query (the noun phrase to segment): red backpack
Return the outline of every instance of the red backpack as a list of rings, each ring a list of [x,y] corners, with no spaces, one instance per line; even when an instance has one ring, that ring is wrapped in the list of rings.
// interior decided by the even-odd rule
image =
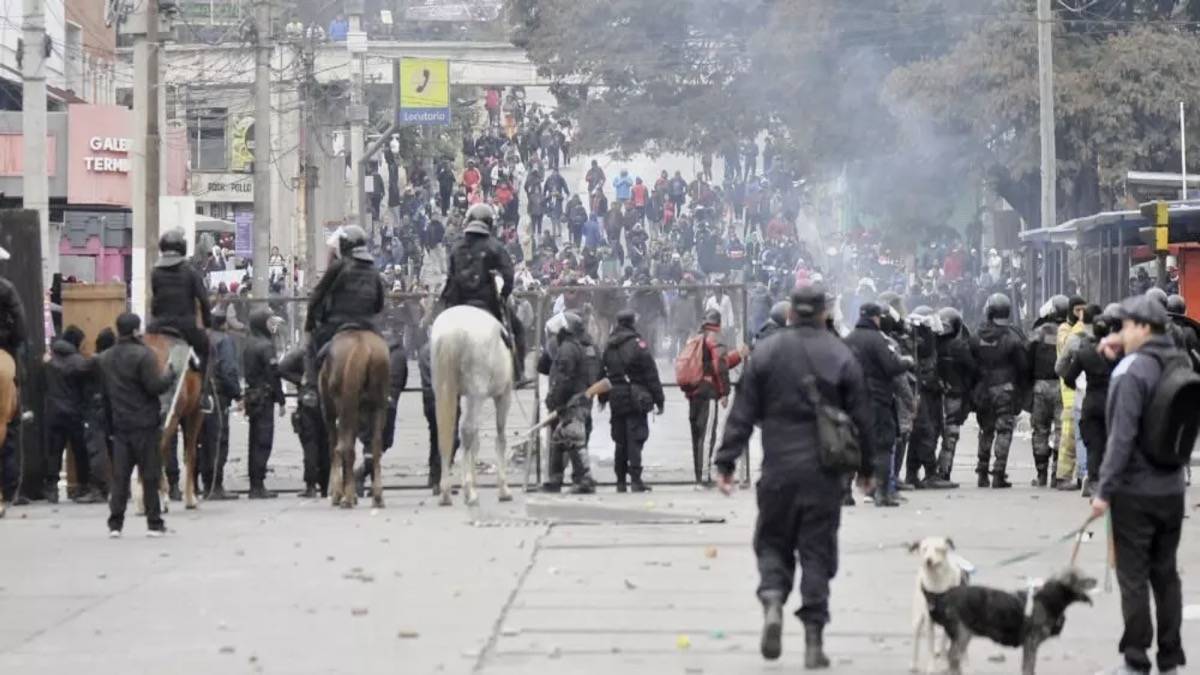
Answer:
[[[699,334],[691,336],[685,344],[675,360],[675,375],[677,385],[686,393],[696,388],[704,381],[707,346],[704,332],[702,330]]]

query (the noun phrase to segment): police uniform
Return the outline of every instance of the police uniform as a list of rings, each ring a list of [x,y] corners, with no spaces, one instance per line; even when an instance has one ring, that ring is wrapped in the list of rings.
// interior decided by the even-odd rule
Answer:
[[[610,403],[611,434],[615,445],[614,465],[618,492],[625,492],[627,475],[631,480],[634,492],[642,492],[650,490],[642,481],[642,448],[649,435],[647,415],[654,406],[661,411],[665,400],[657,368],[648,345],[634,329],[634,312],[625,309],[616,316],[618,324],[607,342],[602,356],[603,376],[610,380],[613,389],[600,400]]]
[[[960,438],[961,428],[969,413],[970,406],[968,398],[975,385],[976,375],[976,365],[972,357],[969,342],[963,334],[960,319],[954,326],[951,333],[938,338],[938,375],[943,387],[943,407],[945,418],[941,449],[938,456],[938,471],[943,479],[950,480],[957,444]]]
[[[311,333],[310,347],[314,356],[321,353],[323,348],[343,326],[354,325],[369,329],[374,329],[373,319],[383,310],[385,293],[381,276],[364,245],[336,261],[330,266],[310,296],[305,329]]]
[[[884,335],[875,321],[875,317],[882,317],[883,309],[874,303],[864,303],[859,310],[861,315],[853,331],[845,338],[845,342],[857,359],[862,370],[870,401],[872,423],[870,429],[877,454],[877,459],[874,474],[876,483],[875,505],[880,506],[894,506],[899,504],[892,496],[890,487],[891,469],[891,453],[896,442],[898,429],[896,400],[893,387],[894,379],[907,371],[907,366],[893,345]]]
[[[938,375],[938,355],[936,338],[931,329],[923,325],[914,325],[916,340],[916,371],[919,401],[907,452],[905,471],[906,475],[905,482],[916,487],[948,487],[938,474],[936,453],[938,441],[942,434],[944,423],[942,388]],[[924,469],[924,479],[918,479],[920,469]]]
[[[566,458],[572,463],[572,479],[575,484],[574,493],[594,493],[594,484],[590,472],[590,464],[586,449],[587,440],[591,432],[591,400],[580,395],[599,378],[600,360],[598,351],[584,333],[582,320],[575,315],[558,334],[558,348],[550,369],[549,389],[545,401],[547,409],[558,412],[558,418],[551,427],[550,453],[548,459],[548,480],[544,488],[552,492],[560,491],[564,478]]]
[[[1033,454],[1037,473],[1035,485],[1045,485],[1051,456],[1060,443],[1062,430],[1061,417],[1063,405],[1058,378],[1054,368],[1057,358],[1057,334],[1060,323],[1053,320],[1046,320],[1034,328],[1028,347],[1029,359],[1032,369],[1033,393],[1031,417]]]
[[[268,321],[272,316],[270,310],[261,307],[251,315],[249,325],[251,333],[243,354],[243,370],[247,386],[244,396],[244,403],[249,423],[249,460],[250,498],[266,498],[276,496],[265,489],[267,467],[272,448],[274,429],[274,406],[285,402],[280,379],[274,345],[268,326]]]
[[[800,585],[801,605],[797,615],[806,627],[806,668],[830,665],[822,650],[822,629],[830,620],[829,585],[838,567],[837,536],[841,521],[842,477],[826,470],[822,464],[815,414],[811,400],[796,383],[813,376],[824,402],[846,412],[854,422],[862,451],[860,475],[871,476],[874,465],[870,400],[860,365],[849,347],[817,323],[826,302],[823,289],[799,289],[792,297],[800,323],[758,345],[742,377],[714,463],[723,481],[731,480],[738,459],[756,426],[761,426],[763,457],[757,491],[759,513],[753,542],[760,576],[758,594],[765,612],[763,654],[766,658],[778,658],[781,610],[793,585],[797,561],[802,569]]]
[[[217,396],[214,411],[206,415],[203,424],[197,458],[202,491],[206,499],[218,500],[237,499],[237,495],[225,491],[223,483],[225,466],[229,449],[229,416],[232,402],[241,400],[240,370],[233,338],[225,330],[225,319],[218,315],[208,336],[212,348],[213,380]]]
[[[1028,366],[1024,341],[1019,332],[1008,324],[1007,311],[988,319],[971,341],[971,351],[979,370],[979,380],[976,389],[979,430],[978,459],[976,470],[979,487],[988,487],[989,466],[994,451],[994,463],[991,467],[991,486],[999,488],[1011,487],[1006,475],[1006,466],[1021,394],[1024,389]]]
[[[301,442],[303,457],[303,477],[305,489],[301,496],[309,498],[327,497],[330,463],[329,441],[321,411],[317,383],[304,378],[307,357],[304,347],[297,347],[289,352],[280,360],[279,369],[281,378],[295,385],[299,391],[298,404],[291,418],[293,430]]]

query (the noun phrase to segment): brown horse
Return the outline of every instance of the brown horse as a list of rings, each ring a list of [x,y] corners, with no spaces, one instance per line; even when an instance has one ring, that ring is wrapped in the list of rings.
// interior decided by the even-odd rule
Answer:
[[[19,392],[16,380],[16,365],[14,359],[7,351],[0,349],[0,447],[4,446],[10,422],[16,419],[19,412]],[[3,517],[6,508],[2,498],[0,498],[0,517]]]
[[[198,507],[195,488],[197,471],[196,460],[197,444],[204,417],[201,407],[202,376],[199,372],[187,369],[173,409],[163,428],[159,449],[162,457],[163,473],[159,483],[163,511],[167,511],[168,497],[168,483],[165,476],[165,470],[172,440],[176,437],[182,423],[184,437],[183,450],[184,471],[182,477],[185,508],[192,509]],[[167,334],[149,333],[143,337],[143,343],[153,351],[162,370],[166,370],[169,354],[175,346],[185,344],[183,340]],[[133,501],[139,510],[142,500],[136,494]],[[175,391],[177,384],[172,387],[171,392]]]
[[[362,414],[371,423],[372,485],[374,507],[382,507],[381,457],[389,394],[389,354],[387,345],[377,333],[365,330],[347,330],[338,333],[332,340],[319,375],[319,388],[326,427],[330,436],[331,467],[330,492],[333,505],[352,508],[358,500],[354,482],[355,444]]]

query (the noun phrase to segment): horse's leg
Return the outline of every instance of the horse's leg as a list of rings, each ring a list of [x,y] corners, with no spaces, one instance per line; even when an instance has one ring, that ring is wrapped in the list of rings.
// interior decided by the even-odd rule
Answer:
[[[458,422],[458,413],[459,391],[456,372],[451,363],[442,363],[443,359],[437,349],[438,345],[433,345],[435,359],[434,376],[435,401],[439,451],[442,467],[439,487],[440,495],[439,504],[444,507],[452,504],[451,487],[451,463],[453,452],[455,432]]]
[[[496,412],[496,424],[497,482],[500,502],[512,501],[512,497],[507,480],[507,453],[505,432],[506,428],[506,422],[513,394],[511,389],[506,389],[503,394],[493,399]]]
[[[373,503],[374,507],[381,508],[385,505],[382,493],[381,462],[383,451],[383,434],[387,416],[387,409],[386,404],[377,403],[373,416],[372,444],[371,448],[372,458],[372,481]]]
[[[478,495],[476,489],[476,464],[478,460],[479,432],[478,420],[482,399],[474,396],[467,396],[460,427],[462,447],[464,451],[463,464],[464,478],[463,483],[464,501],[469,506],[478,505]]]
[[[169,511],[169,481],[166,474],[170,459],[171,447],[171,442],[177,442],[179,427],[179,421],[178,416],[173,414],[172,419],[166,428],[170,433],[164,432],[160,439],[161,474],[159,478],[159,492],[160,510],[163,515]]]
[[[194,403],[193,410],[184,421],[183,473],[184,489],[184,501],[186,509],[195,509],[197,505],[195,486],[198,466],[196,465],[197,443],[204,418],[197,398]]]
[[[359,402],[356,393],[348,396],[343,392],[343,398],[339,403],[338,455],[342,466],[341,470],[342,488],[342,507],[351,508],[356,505],[358,495],[354,481],[354,472],[357,438],[358,421],[357,410]]]
[[[327,444],[330,457],[330,471],[328,479],[328,490],[331,500],[331,504],[335,507],[339,506],[343,500],[342,468],[338,442],[337,427],[337,415],[332,412],[333,406],[326,400],[322,398],[324,405],[325,430],[328,440]]]

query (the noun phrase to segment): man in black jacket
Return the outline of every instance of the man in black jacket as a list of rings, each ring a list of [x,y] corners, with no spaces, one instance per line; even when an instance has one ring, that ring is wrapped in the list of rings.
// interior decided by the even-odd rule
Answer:
[[[278,365],[280,377],[298,387],[298,403],[292,417],[293,430],[301,442],[303,457],[303,478],[306,487],[300,496],[306,498],[326,497],[330,470],[330,454],[327,435],[319,403],[317,383],[304,378],[306,354],[306,347],[297,347],[286,354]]]
[[[824,403],[844,411],[854,422],[862,451],[859,479],[868,487],[875,466],[869,396],[860,366],[851,349],[824,328],[828,302],[823,287],[805,286],[792,293],[793,326],[758,346],[742,378],[715,461],[722,493],[733,491],[735,464],[756,425],[761,425],[763,452],[762,475],[757,487],[759,512],[754,541],[760,576],[758,595],[764,607],[764,627],[761,648],[764,658],[774,660],[781,654],[782,608],[793,585],[797,555],[803,572],[799,591],[803,602],[797,614],[804,625],[806,637],[805,668],[826,668],[830,663],[823,651],[823,628],[829,621],[829,584],[837,570],[837,535],[841,518],[842,476],[823,468],[813,405],[798,383],[813,376]]]
[[[603,376],[610,380],[613,389],[605,396],[601,396],[601,403],[610,402],[611,435],[615,445],[614,465],[617,483],[617,492],[624,493],[627,489],[626,478],[630,478],[633,492],[646,492],[651,490],[642,480],[642,448],[649,435],[647,416],[652,407],[662,415],[665,400],[657,368],[646,341],[641,338],[635,327],[636,313],[624,308],[616,314],[617,325],[605,347],[602,358]]]
[[[113,440],[113,470],[108,523],[109,536],[115,538],[121,536],[133,468],[137,465],[143,488],[144,507],[148,528],[148,536],[160,536],[166,532],[159,505],[159,482],[162,471],[159,444],[161,429],[160,396],[174,384],[176,374],[170,364],[163,374],[153,352],[143,344],[138,333],[142,321],[136,314],[124,313],[116,319],[118,343],[97,357],[111,411]]]
[[[44,490],[44,496],[49,503],[59,503],[58,482],[62,466],[63,453],[69,443],[74,458],[78,486],[96,489],[89,493],[88,503],[95,503],[94,493],[98,493],[100,486],[92,483],[89,473],[89,465],[84,422],[84,386],[90,370],[89,361],[78,352],[84,338],[82,330],[72,325],[65,329],[61,338],[52,343],[50,361],[46,364],[45,373],[46,458],[47,462]],[[71,494],[72,499],[81,495]]]
[[[942,478],[938,471],[936,449],[944,428],[944,404],[942,383],[939,377],[938,366],[937,333],[941,330],[940,319],[929,306],[921,306],[913,310],[908,317],[915,339],[917,387],[919,400],[908,447],[905,465],[905,486],[923,489],[938,489],[957,488],[958,485]],[[924,477],[919,479],[919,471],[923,469]]]
[[[1066,386],[1073,388],[1080,374],[1086,374],[1086,389],[1080,410],[1079,431],[1087,452],[1087,483],[1083,486],[1083,497],[1092,497],[1098,483],[1107,439],[1107,431],[1105,423],[1105,410],[1110,376],[1115,364],[1097,351],[1101,341],[1109,335],[1113,327],[1119,323],[1116,312],[1101,312],[1098,306],[1092,305],[1085,310],[1083,321],[1092,327],[1091,333],[1081,333],[1076,348],[1059,361],[1060,374]]]
[[[1025,389],[1028,369],[1024,340],[1020,333],[1010,325],[1011,303],[1006,295],[997,293],[989,297],[985,306],[985,323],[971,340],[972,357],[978,365],[979,379],[976,389],[977,415],[979,426],[978,460],[976,469],[979,487],[989,487],[989,464],[994,450],[995,459],[991,469],[991,487],[999,489],[1013,486],[1007,479],[1006,469],[1016,415],[1020,406],[1021,394]]]
[[[212,317],[207,291],[202,277],[186,259],[187,247],[182,229],[174,228],[163,234],[159,242],[159,258],[156,262],[151,277],[151,298],[150,311],[151,319],[146,332],[160,333],[167,329],[171,329],[179,333],[193,349],[199,362],[197,370],[206,375],[210,349],[206,329],[211,327]],[[199,310],[201,325],[197,325],[196,315]]]
[[[117,339],[111,327],[104,327],[95,338],[93,357],[84,386],[84,414],[89,461],[89,472],[99,493],[84,497],[76,501],[89,504],[98,496],[100,502],[106,501],[111,485],[111,461],[112,453],[110,412],[103,385],[103,377],[97,357],[112,347]]]
[[[217,396],[217,404],[212,412],[206,415],[203,423],[197,456],[202,492],[207,500],[233,500],[238,498],[236,494],[224,490],[223,480],[229,447],[229,418],[232,402],[241,400],[240,370],[233,338],[226,331],[226,317],[222,314],[214,314],[213,326],[209,332],[209,341],[212,346],[213,380]]]
[[[961,314],[956,308],[946,307],[939,310],[939,316],[945,333],[938,337],[938,375],[943,388],[943,406],[945,418],[941,449],[938,455],[938,472],[943,480],[950,481],[957,443],[960,437],[961,425],[965,422],[970,410],[969,397],[976,383],[976,366],[964,328]]]
[[[244,405],[249,424],[248,470],[250,482],[249,499],[275,498],[277,494],[265,488],[265,479],[273,442],[274,426],[273,407],[278,404],[281,417],[285,412],[285,400],[282,389],[271,329],[269,323],[273,316],[269,307],[261,307],[252,312],[249,322],[251,334],[243,354],[243,370],[247,384],[244,396]]]
[[[551,440],[548,461],[548,479],[542,490],[554,493],[561,491],[565,470],[565,459],[569,458],[572,465],[573,494],[593,494],[595,488],[586,451],[586,443],[591,431],[591,400],[580,395],[599,378],[600,359],[596,349],[587,336],[582,319],[573,312],[565,312],[563,326],[557,334],[557,348],[550,369],[549,389],[545,401],[547,409],[558,413],[558,418],[551,428]],[[566,431],[578,432],[582,426],[582,438],[575,436],[568,437]]]
[[[880,325],[885,309],[874,302],[865,302],[859,308],[860,317],[853,331],[845,338],[845,342],[857,359],[863,373],[870,402],[872,423],[869,428],[877,455],[874,470],[875,489],[874,502],[877,507],[892,507],[900,505],[890,487],[891,452],[897,440],[898,427],[894,380],[914,364],[910,357],[901,357],[881,332]]]
[[[1116,568],[1125,628],[1118,647],[1124,658],[1120,673],[1150,673],[1151,665],[1147,652],[1153,644],[1155,627],[1150,610],[1150,590],[1154,596],[1158,635],[1157,668],[1159,673],[1175,673],[1186,661],[1181,634],[1182,612],[1182,588],[1176,560],[1185,512],[1185,471],[1183,466],[1166,467],[1152,461],[1143,444],[1143,417],[1151,404],[1167,363],[1186,358],[1165,332],[1170,320],[1165,309],[1150,297],[1137,296],[1120,303],[1121,331],[1103,340],[1101,349],[1110,360],[1121,359],[1112,373],[1106,405],[1107,446],[1092,507],[1092,517],[1102,517],[1111,505],[1111,528],[1115,551]]]

